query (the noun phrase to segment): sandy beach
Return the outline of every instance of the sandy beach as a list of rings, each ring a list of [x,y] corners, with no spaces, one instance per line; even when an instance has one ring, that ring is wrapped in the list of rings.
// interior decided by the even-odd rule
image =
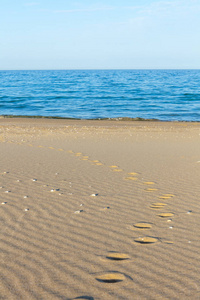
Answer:
[[[190,122],[176,122],[84,120],[13,118],[0,118],[0,155],[1,159],[0,172],[1,245],[0,266],[1,279],[0,288],[0,299],[65,299],[111,300],[122,299],[126,300],[159,299],[200,299],[200,185],[200,123]]]

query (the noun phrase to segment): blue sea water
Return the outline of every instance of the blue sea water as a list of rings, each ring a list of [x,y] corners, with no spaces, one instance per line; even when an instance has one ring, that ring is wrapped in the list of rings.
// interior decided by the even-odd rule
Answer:
[[[87,119],[110,118],[122,118],[126,117],[133,118],[156,119],[170,121],[200,121],[200,70],[62,70],[44,71],[41,70],[37,71],[0,71],[0,115],[43,116],[74,118]]]

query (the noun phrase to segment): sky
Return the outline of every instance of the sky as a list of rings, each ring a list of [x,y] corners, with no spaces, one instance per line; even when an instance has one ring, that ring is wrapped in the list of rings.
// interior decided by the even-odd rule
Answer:
[[[200,69],[200,0],[172,0],[167,1],[149,0],[68,0],[0,0],[0,70],[41,69]]]

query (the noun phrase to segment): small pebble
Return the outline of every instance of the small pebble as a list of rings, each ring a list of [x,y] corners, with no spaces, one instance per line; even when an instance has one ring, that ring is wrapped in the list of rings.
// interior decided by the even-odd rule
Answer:
[[[98,194],[91,194],[91,196],[94,196],[92,197],[97,196],[98,196]]]
[[[108,206],[106,207],[104,207],[103,210],[106,210],[111,208]]]
[[[26,208],[25,211],[29,211],[29,208]]]
[[[167,222],[171,222],[172,220],[173,219],[168,219]]]
[[[36,179],[32,179],[33,182],[34,180],[34,182],[38,180]]]
[[[28,198],[28,196],[24,196],[24,198]]]
[[[85,204],[80,204],[80,206],[83,206]]]
[[[5,191],[5,193],[10,193],[12,191]]]
[[[79,213],[83,212],[83,210],[79,210],[74,212],[75,214],[79,214]]]
[[[8,202],[2,202],[1,204],[3,205],[7,203]]]
[[[188,241],[188,243],[191,243],[191,241]]]
[[[55,192],[60,190],[59,189],[52,189],[51,192]]]
[[[169,229],[173,229],[173,226],[170,226]]]
[[[192,211],[188,211],[187,214],[193,213],[192,212]]]

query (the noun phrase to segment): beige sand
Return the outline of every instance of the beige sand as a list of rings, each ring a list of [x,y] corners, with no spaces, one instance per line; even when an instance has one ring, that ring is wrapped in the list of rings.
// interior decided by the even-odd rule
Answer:
[[[0,299],[131,299],[200,299],[200,134],[200,123],[182,123],[56,120],[42,119],[1,119],[0,121],[0,193],[1,243],[0,270],[1,274]]]

